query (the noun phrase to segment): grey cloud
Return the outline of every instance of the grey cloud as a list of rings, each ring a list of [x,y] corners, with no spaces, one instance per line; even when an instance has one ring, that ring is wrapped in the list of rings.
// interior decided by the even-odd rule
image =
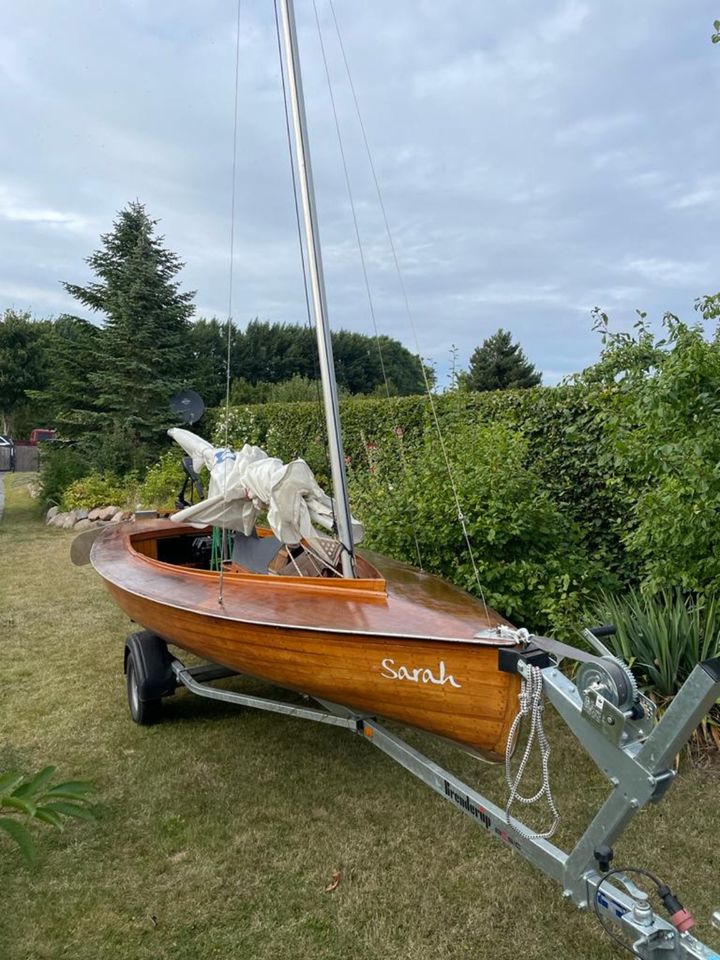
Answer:
[[[690,13],[669,0],[608,1],[601,5],[564,0],[540,7],[525,0],[489,5],[409,0],[334,0],[416,320],[420,348],[444,371],[454,342],[464,363],[475,345],[501,325],[511,329],[550,383],[590,363],[599,348],[587,311],[597,303],[628,324],[639,306],[659,317],[666,308],[687,316],[697,295],[720,288],[716,220],[718,199],[716,81],[720,54],[707,37],[714,11],[702,5]],[[10,5],[0,45],[0,299],[45,314],[79,307],[63,293],[59,280],[83,281],[89,273],[84,261],[126,201],[141,198],[185,263],[184,283],[196,291],[200,313],[221,316],[227,311],[235,5],[217,0],[99,5],[86,1]],[[305,312],[270,0],[243,3],[234,312],[240,322],[256,315],[301,323]],[[296,0],[332,322],[369,332],[371,327],[310,3]],[[326,4],[319,2],[380,329],[414,347]]]

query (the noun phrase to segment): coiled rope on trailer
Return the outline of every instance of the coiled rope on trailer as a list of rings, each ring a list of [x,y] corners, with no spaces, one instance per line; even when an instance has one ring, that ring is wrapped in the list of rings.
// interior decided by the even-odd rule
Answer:
[[[543,723],[544,705],[542,672],[538,666],[529,666],[527,675],[522,678],[519,697],[520,709],[511,726],[506,747],[505,774],[509,795],[505,809],[506,821],[518,834],[526,839],[547,839],[553,836],[560,824],[560,815],[552,795],[549,772],[550,745],[545,732]],[[553,817],[552,823],[546,831],[535,833],[526,829],[524,825],[511,816],[511,809],[515,801],[530,806],[544,797]],[[541,786],[533,796],[525,796],[519,792],[536,742],[539,750],[542,770]],[[525,718],[529,718],[530,727],[524,753],[514,777],[512,770],[512,758],[522,723]]]

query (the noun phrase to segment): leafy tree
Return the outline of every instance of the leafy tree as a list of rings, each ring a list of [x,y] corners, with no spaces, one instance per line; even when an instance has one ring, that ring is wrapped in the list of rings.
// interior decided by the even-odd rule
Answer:
[[[541,375],[529,361],[518,343],[513,343],[511,333],[500,328],[495,334],[485,340],[481,346],[477,347],[471,356],[469,371],[461,378],[464,388],[475,391],[483,391],[528,388],[541,384]]]
[[[695,309],[700,312],[705,321],[720,320],[720,292],[712,295],[706,295],[696,300],[695,305]]]
[[[720,20],[715,20],[713,25],[715,32],[712,34],[711,39],[713,44],[720,43]]]
[[[120,471],[147,465],[163,438],[168,422],[168,400],[171,395],[187,383],[189,372],[188,337],[194,292],[181,292],[176,277],[184,265],[176,254],[163,247],[163,237],[155,236],[156,221],[150,219],[141,203],[133,202],[118,214],[111,233],[101,236],[102,247],[86,259],[98,279],[84,286],[65,282],[65,289],[84,305],[106,317],[102,353],[91,380],[97,392],[94,411],[101,416],[90,419],[86,427],[102,426],[102,435],[93,439],[99,444],[95,458],[98,467]]]
[[[232,380],[231,384],[230,401],[231,406],[264,404],[268,402],[269,392],[271,385],[264,381],[256,383],[252,383],[243,377],[240,377]]]
[[[231,406],[244,405],[254,405],[272,403],[289,403],[310,402],[317,403],[322,394],[322,388],[319,381],[298,374],[286,380],[276,383],[263,381],[253,384],[242,378],[232,382],[230,400]],[[338,392],[341,397],[348,395],[348,391],[340,386]]]
[[[376,394],[382,396],[386,395],[386,384],[391,395],[409,395],[425,393],[422,361],[399,342],[385,335],[375,337],[349,331],[342,330],[332,333],[333,349],[338,385],[352,394]],[[431,384],[434,373],[426,368]]]
[[[231,371],[233,380],[243,379],[255,385],[262,382],[278,383],[288,379],[295,374],[313,376],[313,359],[315,355],[314,334],[308,327],[278,323],[272,323],[255,318],[235,338],[232,354]]]
[[[232,350],[231,371],[233,380],[243,380],[250,384],[285,383],[297,375],[311,381],[319,378],[315,331],[305,326],[260,321],[256,317],[244,330],[235,334]],[[336,377],[339,387],[352,394],[372,394],[377,391],[384,393],[383,367],[392,393],[407,395],[425,392],[421,361],[399,342],[387,336],[373,337],[341,329],[332,333]]]
[[[633,332],[610,333],[606,315],[599,314],[604,345],[599,363],[582,378],[603,387],[598,415],[603,426],[603,457],[616,488],[625,492],[618,512],[622,517],[624,543],[639,572],[643,590],[648,593],[679,587],[690,593],[709,595],[720,592],[720,530],[716,521],[720,507],[720,438],[716,427],[720,413],[720,339],[707,339],[701,325],[690,326],[669,313],[664,316],[665,337],[655,338],[642,312]]]
[[[193,387],[202,397],[207,407],[214,407],[224,401],[226,388],[227,346],[227,324],[213,317],[209,319],[201,318],[191,324],[189,329],[188,346],[192,361],[192,373],[191,378]],[[237,331],[234,325],[231,334],[231,349],[237,335]]]
[[[319,382],[300,375],[296,375],[288,380],[277,384],[270,385],[267,402],[282,403],[317,401],[321,394],[321,387]]]
[[[28,401],[27,392],[42,387],[46,374],[43,352],[41,348],[42,337],[48,323],[34,321],[29,313],[22,313],[9,309],[0,318],[0,424],[5,435],[13,432],[15,415]]]

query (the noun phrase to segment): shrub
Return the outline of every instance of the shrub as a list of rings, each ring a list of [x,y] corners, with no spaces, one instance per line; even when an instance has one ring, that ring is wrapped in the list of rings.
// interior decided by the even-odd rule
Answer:
[[[642,314],[635,334],[607,332],[607,317],[602,317],[605,345],[600,363],[588,373],[603,385],[597,416],[602,425],[601,458],[606,464],[624,508],[625,520],[622,536],[631,565],[649,594],[678,585],[688,592],[720,594],[720,526],[716,520],[720,511],[720,436],[717,426],[720,409],[720,339],[706,340],[702,326],[689,326],[668,313],[664,319],[666,337],[658,341],[648,329]]]
[[[0,832],[14,840],[27,862],[34,863],[36,858],[35,845],[32,835],[22,821],[39,821],[63,831],[65,818],[75,818],[92,821],[96,819],[95,812],[88,804],[87,795],[91,789],[91,785],[81,781],[68,781],[52,785],[51,781],[56,768],[50,765],[31,777],[10,770],[0,774],[0,806],[11,815],[0,817]]]
[[[90,510],[96,507],[112,504],[119,506],[125,506],[133,500],[133,493],[137,483],[135,475],[129,475],[122,481],[114,476],[91,473],[71,483],[65,490],[61,499],[62,510],[85,509]]]
[[[720,436],[717,425],[720,412],[720,342],[706,341],[700,327],[688,327],[673,319],[667,320],[670,349],[654,376],[649,378],[635,400],[635,415],[640,425],[629,446],[628,455],[635,467],[635,477],[640,476],[636,526],[627,539],[629,551],[639,559],[647,588],[653,591],[666,584],[678,584],[690,591],[720,593],[720,529],[718,525],[720,510]]]
[[[138,491],[138,501],[144,507],[148,507],[163,511],[170,511],[175,509],[177,497],[185,478],[182,462],[183,453],[177,448],[165,452],[157,462],[150,467]]]
[[[73,447],[57,443],[52,445],[48,445],[43,452],[40,475],[41,499],[45,505],[60,505],[63,493],[69,485],[88,474],[90,468],[86,458]]]
[[[520,624],[539,631],[554,626],[565,633],[566,625],[581,609],[585,592],[604,582],[601,567],[589,559],[575,521],[558,508],[543,485],[537,470],[528,461],[528,442],[520,433],[501,424],[476,425],[458,422],[446,436],[447,452],[477,564],[478,577],[487,602]],[[478,596],[480,592],[457,512],[441,449],[435,441],[409,446],[402,436],[385,445],[368,444],[366,451],[367,469],[352,469],[351,488],[355,512],[365,520],[368,546],[417,564],[418,547],[424,568],[454,582]]]

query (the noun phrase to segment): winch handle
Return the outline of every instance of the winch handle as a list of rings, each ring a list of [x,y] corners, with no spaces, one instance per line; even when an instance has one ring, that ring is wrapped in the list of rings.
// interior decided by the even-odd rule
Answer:
[[[589,628],[583,630],[583,635],[586,640],[601,656],[612,657],[612,652],[602,643],[601,638],[611,636],[617,634],[617,628],[613,625],[603,625]]]

